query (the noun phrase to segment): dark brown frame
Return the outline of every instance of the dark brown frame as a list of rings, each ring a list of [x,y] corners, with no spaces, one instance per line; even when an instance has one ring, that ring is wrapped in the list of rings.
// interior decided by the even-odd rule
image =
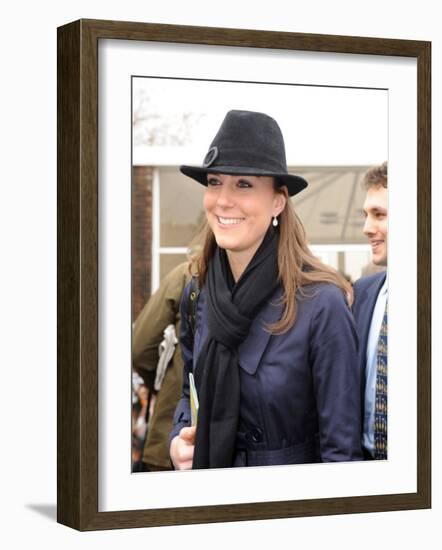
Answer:
[[[57,417],[58,455],[57,518],[59,522],[80,530],[91,530],[278,518],[427,508],[431,507],[431,255],[431,42],[277,32],[91,20],[80,20],[58,28],[58,211],[57,218],[58,240],[58,398]],[[98,101],[98,39],[116,39],[311,51],[412,57],[417,59],[418,91],[418,191],[417,195],[418,227],[417,266],[418,271],[417,424],[417,493],[224,505],[108,512],[98,512],[98,199],[98,130],[97,123]]]

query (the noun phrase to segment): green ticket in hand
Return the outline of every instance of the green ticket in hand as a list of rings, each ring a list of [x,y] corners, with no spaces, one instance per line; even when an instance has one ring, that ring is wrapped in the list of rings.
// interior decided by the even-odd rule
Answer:
[[[197,393],[193,374],[189,372],[190,399],[191,419],[191,425],[196,427],[197,423],[199,405]]]

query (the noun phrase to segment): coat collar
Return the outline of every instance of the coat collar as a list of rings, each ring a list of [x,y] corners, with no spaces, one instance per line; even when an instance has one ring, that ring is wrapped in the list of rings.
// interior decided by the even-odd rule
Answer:
[[[271,334],[265,327],[277,322],[281,318],[282,307],[277,304],[283,292],[279,288],[272,297],[268,304],[263,307],[252,323],[247,337],[238,349],[240,367],[250,375],[254,375],[269,341]],[[195,358],[199,355],[203,344],[208,335],[207,311],[204,306],[206,297],[205,289],[203,289],[198,300],[198,305],[200,320],[200,334],[195,341]]]
[[[266,327],[277,322],[281,316],[281,307],[278,303],[278,300],[281,296],[281,290],[278,290],[267,305],[263,307],[252,324],[247,338],[239,347],[239,364],[249,375],[254,375],[269,341],[271,334]]]

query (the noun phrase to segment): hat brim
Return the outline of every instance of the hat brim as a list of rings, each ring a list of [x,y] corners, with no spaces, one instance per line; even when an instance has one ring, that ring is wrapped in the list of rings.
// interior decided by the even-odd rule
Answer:
[[[266,176],[277,178],[279,185],[287,187],[289,197],[290,196],[294,196],[308,186],[308,182],[300,176],[286,173],[277,173],[263,170],[257,171],[256,169],[244,167],[231,167],[213,166],[205,168],[193,166],[183,165],[180,167],[180,171],[185,175],[197,181],[202,185],[207,186],[207,173],[213,173],[235,175]]]

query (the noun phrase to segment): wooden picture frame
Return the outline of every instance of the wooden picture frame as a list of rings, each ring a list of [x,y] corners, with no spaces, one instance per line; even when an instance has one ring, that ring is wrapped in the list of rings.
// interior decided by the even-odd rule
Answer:
[[[58,493],[57,517],[59,522],[82,531],[91,530],[294,517],[426,508],[431,507],[431,263],[431,46],[430,42],[385,39],[168,25],[92,20],[80,20],[58,28],[58,210],[57,219],[58,241],[58,342],[57,421],[58,455],[57,461]],[[418,193],[416,198],[418,215],[417,256],[418,301],[417,306],[417,493],[412,493],[206,506],[102,512],[98,511],[98,266],[98,42],[102,39],[148,41],[288,50],[411,57],[417,60],[417,110],[418,116],[417,169]]]

